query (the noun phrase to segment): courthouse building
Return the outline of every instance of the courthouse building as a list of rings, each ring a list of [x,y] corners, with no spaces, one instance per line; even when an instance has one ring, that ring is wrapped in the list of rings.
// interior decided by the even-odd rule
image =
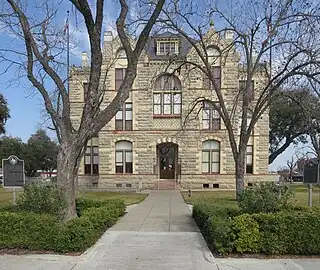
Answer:
[[[216,100],[215,92],[206,77],[190,65],[184,65],[179,69],[179,60],[188,60],[200,63],[199,57],[185,37],[168,32],[151,36],[139,60],[136,78],[129,98],[114,118],[90,141],[79,171],[78,184],[102,188],[128,189],[133,188],[167,188],[179,185],[183,188],[235,188],[235,166],[227,131],[218,113],[208,104],[199,104],[192,110],[197,98],[202,97]],[[224,49],[233,42],[233,36],[229,33],[219,35],[211,28],[204,38],[208,57],[211,62],[216,83],[224,96],[228,110],[232,111],[232,122],[234,126],[235,134],[239,134],[241,108],[239,98],[239,90],[244,83],[241,70],[240,57],[234,48],[228,51]],[[247,146],[245,172],[245,181],[246,185],[256,181],[269,180],[272,176],[268,174],[269,119],[268,112],[265,112],[255,126]],[[112,36],[112,32],[105,32],[103,54],[104,59],[103,74],[107,71],[107,78],[100,83],[105,94],[101,107],[107,106],[116,94],[125,75],[127,62],[125,53],[118,38]],[[70,95],[72,118],[75,124],[79,123],[86,84],[88,79],[89,63],[87,53],[82,53],[82,67],[73,67],[70,83]],[[252,105],[265,80],[263,74],[257,74],[252,80]],[[176,59],[176,64],[168,66],[172,59]]]

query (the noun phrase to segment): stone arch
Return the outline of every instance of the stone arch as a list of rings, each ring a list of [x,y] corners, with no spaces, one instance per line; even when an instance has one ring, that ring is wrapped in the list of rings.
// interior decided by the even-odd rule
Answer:
[[[179,77],[174,74],[166,73],[162,72],[155,78],[154,85],[153,89],[156,91],[163,91],[167,90],[172,91],[182,91],[182,83]],[[166,84],[169,87],[167,88],[166,89]],[[161,80],[165,80],[166,81],[161,81]],[[164,79],[167,78],[167,80]],[[173,88],[172,86],[173,83]]]

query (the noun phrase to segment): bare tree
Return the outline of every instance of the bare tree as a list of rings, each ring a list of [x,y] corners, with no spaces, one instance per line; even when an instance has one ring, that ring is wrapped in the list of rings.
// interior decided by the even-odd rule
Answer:
[[[46,110],[50,117],[57,133],[60,144],[58,159],[57,179],[59,184],[64,188],[68,203],[65,219],[67,220],[76,217],[75,200],[75,179],[88,141],[92,136],[100,131],[115,115],[127,98],[137,73],[137,64],[141,53],[145,45],[151,30],[162,10],[165,0],[152,1],[144,7],[146,20],[142,26],[134,44],[132,44],[128,32],[127,18],[131,7],[126,0],[119,0],[121,10],[116,22],[117,32],[127,56],[127,71],[123,82],[115,97],[107,107],[100,109],[100,102],[103,97],[103,92],[100,85],[103,80],[102,68],[103,62],[101,42],[105,4],[105,0],[97,0],[95,5],[90,6],[87,0],[69,0],[84,21],[86,31],[89,37],[91,62],[90,62],[88,86],[86,90],[81,119],[79,126],[75,127],[70,116],[70,103],[66,85],[62,75],[62,69],[57,60],[63,51],[59,43],[55,23],[58,8],[54,8],[45,1],[34,6],[43,16],[39,20],[34,15],[34,10],[30,10],[30,3],[16,0],[7,0],[2,6],[1,19],[11,34],[23,41],[24,50],[20,51],[6,48],[2,50],[1,61],[9,63],[9,67],[18,65],[30,81],[33,87],[37,89],[44,101]],[[54,96],[54,91],[48,87],[48,80],[52,83],[58,94]],[[14,53],[15,57],[9,58],[10,53]]]
[[[277,89],[289,87],[302,80],[310,80],[317,84],[319,72],[319,53],[320,45],[317,39],[319,32],[319,4],[311,4],[302,0],[242,1],[202,1],[201,5],[188,1],[171,0],[160,19],[162,26],[172,30],[186,38],[191,45],[191,51],[187,57],[170,63],[176,67],[196,70],[206,78],[211,86],[214,98],[203,97],[199,96],[194,102],[193,110],[205,102],[211,104],[218,112],[226,128],[235,164],[235,174],[237,195],[241,194],[244,187],[244,174],[246,147],[251,134],[259,119],[268,114],[268,110],[271,100],[277,98]],[[220,51],[219,57],[225,59],[229,57],[237,59],[239,66],[237,77],[243,81],[243,85],[224,89],[220,87],[220,77],[213,72],[212,66],[215,62],[208,49],[212,39],[216,41]],[[253,89],[251,80],[260,80],[260,86]],[[226,38],[221,42],[221,33],[224,33]],[[230,95],[231,91],[234,95],[232,99]],[[254,99],[252,95],[254,90]]]
[[[293,178],[294,173],[300,169],[298,165],[299,165],[299,163],[307,157],[307,153],[304,153],[300,151],[304,149],[296,149],[295,153],[292,155],[291,159],[287,160],[287,167],[289,175],[288,174],[288,179],[292,184]]]

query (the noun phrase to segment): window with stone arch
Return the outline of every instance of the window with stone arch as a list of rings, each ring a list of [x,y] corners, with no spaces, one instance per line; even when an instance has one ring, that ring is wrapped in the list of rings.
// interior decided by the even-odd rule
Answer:
[[[163,116],[174,117],[181,116],[182,96],[182,86],[180,81],[178,77],[174,75],[168,74],[163,74],[156,79],[155,84],[153,95],[153,113],[154,117],[160,116],[159,117]]]
[[[119,59],[126,59],[127,55],[126,57],[126,53],[124,49],[125,48],[120,48],[117,50],[116,57]]]
[[[207,140],[202,143],[202,173],[207,174],[216,174],[220,173],[220,142],[215,140]]]
[[[220,90],[221,88],[221,53],[218,47],[214,46],[215,45],[211,45],[206,48],[206,51],[208,59],[208,63],[211,65],[212,79],[209,78],[207,74],[204,74],[204,85],[203,85],[205,89],[215,89]]]
[[[129,141],[117,141],[115,145],[115,172],[118,173],[124,174],[125,173],[130,173],[130,175],[133,171],[133,160],[132,147],[132,143]]]

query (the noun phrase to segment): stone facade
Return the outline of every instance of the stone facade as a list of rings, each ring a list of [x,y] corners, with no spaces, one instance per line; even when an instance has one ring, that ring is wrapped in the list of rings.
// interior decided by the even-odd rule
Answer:
[[[203,114],[200,103],[191,109],[197,98],[202,97],[213,100],[217,99],[214,90],[204,86],[204,76],[187,65],[176,69],[175,76],[177,84],[181,83],[181,89],[171,90],[164,93],[176,92],[178,96],[161,96],[162,100],[160,105],[162,113],[156,115],[155,100],[159,89],[155,89],[157,84],[157,79],[164,74],[173,72],[178,65],[168,67],[168,57],[164,55],[157,55],[153,50],[157,49],[158,53],[164,51],[158,46],[166,46],[171,40],[175,42],[177,53],[189,60],[199,62],[199,58],[194,50],[179,36],[171,36],[166,34],[151,38],[139,60],[137,76],[129,98],[126,102],[132,103],[132,119],[132,130],[116,130],[116,120],[111,121],[99,132],[98,137],[91,140],[88,146],[98,147],[99,171],[98,175],[89,175],[95,173],[93,167],[89,168],[89,162],[94,163],[93,159],[88,156],[86,161],[82,161],[78,178],[79,185],[93,185],[99,188],[157,188],[158,180],[164,177],[180,183],[182,188],[235,188],[235,167],[227,131],[222,121],[219,130],[204,130]],[[239,54],[233,49],[223,53],[225,47],[231,43],[230,35],[223,38],[218,35],[211,29],[207,34],[205,39],[209,46],[219,49],[221,53],[211,65],[221,67],[221,91],[225,98],[228,109],[233,111],[233,122],[235,134],[239,134],[239,116],[241,112],[240,103],[234,100],[239,92],[239,82],[242,78]],[[269,142],[268,138],[269,126],[268,110],[266,111],[255,126],[249,141],[252,146],[252,172],[245,175],[246,184],[257,181],[275,179],[274,175],[268,175],[268,152]],[[116,94],[116,69],[125,69],[127,59],[123,57],[119,40],[106,33],[104,40],[104,61],[103,72],[107,72],[106,80],[101,82],[105,94],[101,107],[107,106]],[[79,124],[84,96],[84,84],[88,79],[87,55],[83,53],[83,67],[73,68],[70,83],[70,100],[72,104],[72,119],[75,125]],[[210,159],[210,173],[203,173],[203,143],[209,140],[213,140],[219,143],[219,155],[213,166],[213,155]],[[117,153],[116,144],[120,141],[131,142],[132,153]],[[254,92],[257,97],[260,90],[265,81],[265,77],[258,73],[253,79],[254,83]],[[175,101],[171,99],[166,109],[164,98],[178,98],[179,94],[181,99],[181,105],[176,105]],[[172,147],[171,159],[162,156],[163,146],[170,152]],[[172,111],[168,114],[164,113],[170,107]],[[163,41],[165,45],[157,44],[158,40]]]

